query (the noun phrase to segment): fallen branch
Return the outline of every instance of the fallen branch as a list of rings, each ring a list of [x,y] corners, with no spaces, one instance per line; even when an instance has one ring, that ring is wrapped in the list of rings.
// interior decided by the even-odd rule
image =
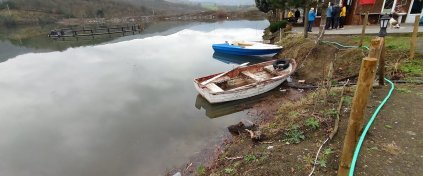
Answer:
[[[243,173],[244,176],[248,174],[246,173],[259,169],[261,167],[256,167],[258,168],[255,168],[248,170]]]
[[[345,87],[349,82],[349,80],[347,80],[347,81],[344,85],[341,92],[341,97],[337,110],[337,114],[335,122],[334,128],[330,135],[329,134],[329,138],[332,140],[333,138],[336,134],[339,128],[339,123],[341,111],[342,106],[343,104],[344,98],[343,94],[344,96]]]
[[[346,84],[347,86],[349,82],[349,78],[346,83],[343,86],[341,93],[341,98],[340,102],[338,106],[337,112],[337,117],[335,123],[334,129],[329,136],[329,138],[327,138],[319,148],[317,153],[313,164],[313,168],[309,175],[309,176],[313,175],[316,165],[318,157],[322,148],[326,143],[327,142],[333,138],[337,132],[339,127],[340,112],[343,102],[344,97],[343,96],[345,90]]]
[[[402,83],[417,84],[423,84],[423,81],[419,80],[393,80],[394,83]]]
[[[261,131],[254,131],[247,129],[244,130],[246,131],[250,134],[250,138],[251,138],[253,142],[259,142],[261,140],[262,136],[262,135]]]
[[[185,171],[186,171],[191,167],[193,163],[191,163],[186,167]]]
[[[237,157],[225,157],[225,159],[230,160],[234,160],[243,159],[243,156],[239,156]]]
[[[273,144],[273,142],[271,141],[266,141],[268,142],[265,141],[263,142],[259,142],[262,144]]]
[[[358,76],[358,74],[356,74],[354,75],[342,78],[335,80],[338,82],[346,81],[347,80],[356,79]]]

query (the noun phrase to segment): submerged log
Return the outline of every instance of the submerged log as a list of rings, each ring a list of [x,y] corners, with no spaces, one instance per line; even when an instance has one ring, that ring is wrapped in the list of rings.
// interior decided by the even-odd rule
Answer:
[[[229,126],[228,129],[231,134],[236,135],[241,135],[239,134],[244,133],[247,131],[245,131],[246,129],[250,130],[254,130],[255,128],[255,124],[248,124],[246,125],[242,122],[237,123],[239,124]]]
[[[229,126],[228,129],[231,133],[233,135],[239,135],[243,133],[245,134],[249,134],[250,137],[252,141],[256,143],[261,141],[264,140],[264,136],[261,131],[258,130],[256,125],[250,121],[245,121],[247,122],[239,122],[238,124]]]
[[[258,131],[253,131],[246,129],[244,130],[247,131],[250,135],[251,140],[254,142],[259,142],[263,140],[264,136],[261,132],[262,131],[256,130]]]

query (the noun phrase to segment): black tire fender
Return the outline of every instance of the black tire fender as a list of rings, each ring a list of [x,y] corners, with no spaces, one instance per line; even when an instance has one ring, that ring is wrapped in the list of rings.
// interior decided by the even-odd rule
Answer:
[[[276,60],[273,64],[274,69],[279,70],[283,70],[288,68],[290,64],[288,59],[278,59],[280,60]]]

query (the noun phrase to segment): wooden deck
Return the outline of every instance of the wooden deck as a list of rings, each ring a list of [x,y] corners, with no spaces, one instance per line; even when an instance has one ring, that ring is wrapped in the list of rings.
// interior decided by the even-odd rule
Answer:
[[[115,34],[121,34],[122,36],[129,35],[135,35],[136,33],[140,33],[144,30],[144,26],[142,25],[127,25],[125,26],[104,27],[86,28],[84,27],[76,29],[77,28],[65,28],[52,30],[48,36],[51,38],[56,39],[74,38],[78,39],[78,37],[90,37],[94,38],[96,36],[108,35],[110,37]]]

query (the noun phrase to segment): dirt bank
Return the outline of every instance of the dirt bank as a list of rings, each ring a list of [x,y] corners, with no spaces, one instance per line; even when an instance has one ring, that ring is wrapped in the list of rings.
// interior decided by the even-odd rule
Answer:
[[[254,143],[245,135],[237,136],[228,141],[212,164],[192,171],[192,175],[308,175],[313,165],[316,153],[320,145],[327,139],[329,134],[334,131],[335,119],[339,114],[339,132],[322,149],[321,153],[317,160],[315,175],[336,175],[344,137],[355,87],[346,87],[342,95],[343,88],[337,87],[329,90],[319,89],[307,92],[307,95],[294,99],[288,99],[281,97],[273,97],[267,101],[263,101],[255,105],[250,111],[260,115],[259,128],[265,136],[265,140],[259,143]],[[422,92],[422,86],[408,85],[401,85],[396,90],[379,117],[364,145],[356,173],[360,175],[416,175],[422,171],[410,170],[423,161],[421,155],[422,139],[417,136],[422,135],[422,125],[416,122],[422,119],[422,109],[415,107],[423,103]],[[277,57],[284,58],[294,58],[299,62],[300,67],[294,76],[297,79],[304,79],[308,84],[320,85],[328,71],[328,64],[333,62],[334,74],[331,82],[336,85],[340,79],[357,75],[362,58],[368,54],[366,50],[358,48],[352,49],[340,49],[328,44],[316,45],[313,36],[308,39],[302,39],[301,36],[292,35],[285,38],[282,42],[285,51]],[[407,51],[392,41],[386,55],[387,73],[388,78],[415,80],[421,80],[423,75],[423,62],[419,59],[412,61],[408,60]],[[369,118],[378,104],[384,97],[389,87],[385,86],[373,90],[365,119]],[[356,39],[348,37],[327,37],[326,40],[343,42],[349,44],[356,44]],[[303,90],[288,89],[289,94]],[[418,58],[423,58],[419,53]],[[340,102],[342,106],[338,109]]]

